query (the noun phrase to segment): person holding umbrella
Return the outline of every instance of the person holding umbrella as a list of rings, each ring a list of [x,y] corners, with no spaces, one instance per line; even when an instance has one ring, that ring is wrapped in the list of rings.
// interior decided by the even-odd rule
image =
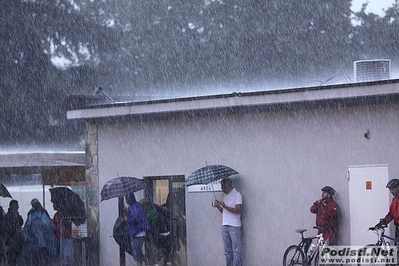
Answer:
[[[84,202],[76,192],[67,187],[54,187],[49,189],[51,194],[51,202],[53,203],[53,207],[56,212],[54,215],[53,220],[55,227],[55,235],[57,243],[57,252],[59,265],[69,265],[73,264],[74,256],[74,251],[72,233],[72,223],[74,223],[77,227],[85,222],[86,218]]]
[[[226,266],[233,266],[233,258],[234,256],[235,266],[243,266],[242,255],[241,226],[242,200],[242,195],[233,187],[232,180],[228,178],[224,178],[221,182],[221,188],[224,193],[222,201],[215,199],[213,206],[217,208],[222,214],[222,236],[224,245],[224,249],[226,258]]]
[[[59,265],[69,265],[73,263],[73,251],[72,228],[72,222],[68,219],[66,219],[58,206],[58,203],[53,203],[53,207],[56,212],[53,217],[53,221],[55,226],[55,236],[57,243],[57,250]]]
[[[124,217],[128,224],[129,230],[129,235],[132,247],[133,258],[135,259],[137,265],[141,266],[143,262],[146,262],[145,256],[142,251],[143,246],[145,239],[146,231],[149,231],[149,228],[145,210],[136,200],[134,193],[130,193],[130,194],[126,196],[126,201],[129,206],[127,212],[124,213]]]

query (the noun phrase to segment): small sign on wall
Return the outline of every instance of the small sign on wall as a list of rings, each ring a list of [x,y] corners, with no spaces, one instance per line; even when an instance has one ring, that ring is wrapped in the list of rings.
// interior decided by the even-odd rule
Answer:
[[[214,192],[212,191],[218,192],[222,191],[221,188],[221,180],[216,180],[218,181],[215,181],[205,185],[194,185],[188,186],[188,192]]]
[[[372,181],[366,181],[366,190],[372,190]]]

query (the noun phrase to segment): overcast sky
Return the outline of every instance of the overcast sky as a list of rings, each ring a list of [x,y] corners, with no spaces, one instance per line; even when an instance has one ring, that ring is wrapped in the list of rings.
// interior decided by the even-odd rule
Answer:
[[[369,3],[367,8],[366,11],[380,15],[384,15],[384,13],[383,9],[387,9],[387,8],[392,6],[393,3],[395,3],[395,0],[353,0],[352,3],[352,10],[354,11],[358,11],[361,9],[362,5],[362,4],[367,2]]]

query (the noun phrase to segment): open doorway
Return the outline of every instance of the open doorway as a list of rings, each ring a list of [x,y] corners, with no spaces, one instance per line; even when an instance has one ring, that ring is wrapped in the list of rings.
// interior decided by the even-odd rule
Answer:
[[[160,206],[165,214],[169,230],[169,234],[165,235],[164,241],[159,250],[159,260],[164,262],[164,265],[187,265],[186,232],[186,221],[185,198],[185,188],[184,186],[185,178],[182,174],[175,176],[151,176],[143,177],[147,184],[144,193],[145,199]]]

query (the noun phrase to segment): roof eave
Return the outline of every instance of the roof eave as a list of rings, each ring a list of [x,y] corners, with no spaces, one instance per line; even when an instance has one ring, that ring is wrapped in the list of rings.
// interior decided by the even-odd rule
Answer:
[[[305,88],[258,92],[242,93],[236,93],[217,95],[162,100],[116,103],[98,106],[94,107],[92,106],[74,110],[67,110],[67,119],[92,119],[136,115],[146,115],[176,112],[198,111],[210,109],[220,109],[240,107],[263,106],[284,104],[305,103],[319,101],[343,100],[370,97],[397,95],[399,94],[399,80],[389,80],[385,81],[347,84]]]

